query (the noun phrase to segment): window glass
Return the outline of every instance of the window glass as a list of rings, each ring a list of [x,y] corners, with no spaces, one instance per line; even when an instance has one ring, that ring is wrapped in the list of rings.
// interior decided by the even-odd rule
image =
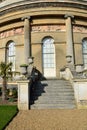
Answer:
[[[48,37],[44,39],[43,42],[43,64],[44,68],[54,68],[55,66],[55,51],[54,40],[50,37]]]
[[[15,43],[13,41],[11,42],[7,45],[7,62],[12,62],[13,66],[12,67],[12,71],[15,71]]]
[[[84,67],[87,68],[87,38],[85,40],[84,38],[82,42],[83,48],[83,57]]]

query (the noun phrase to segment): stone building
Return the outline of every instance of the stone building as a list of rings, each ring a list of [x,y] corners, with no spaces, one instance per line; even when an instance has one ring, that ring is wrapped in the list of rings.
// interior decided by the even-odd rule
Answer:
[[[45,77],[58,78],[60,77],[60,71],[64,66],[68,65],[76,70],[76,66],[87,68],[87,0],[0,0],[0,61],[5,61],[7,62],[12,61],[13,63],[13,68],[12,68],[14,72],[18,72],[19,70],[19,66],[24,63],[28,63],[29,57],[34,57],[34,64],[37,68]]]

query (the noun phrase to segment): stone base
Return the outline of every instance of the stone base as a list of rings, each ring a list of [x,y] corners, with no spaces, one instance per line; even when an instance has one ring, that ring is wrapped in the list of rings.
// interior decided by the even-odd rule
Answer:
[[[18,109],[21,110],[28,110],[29,108],[29,93],[30,95],[29,89],[30,85],[29,87],[29,80],[24,80],[26,81],[18,81]]]
[[[82,65],[76,65],[76,72],[80,73],[81,71],[82,73],[83,67]]]
[[[87,100],[82,100],[80,101],[79,101],[77,106],[79,110],[80,109],[87,109]]]
[[[18,103],[18,109],[21,110],[29,110],[29,105],[26,103]]]
[[[74,88],[74,92],[77,105],[77,108],[80,109],[87,109],[87,79],[78,79],[74,80],[73,86]]]

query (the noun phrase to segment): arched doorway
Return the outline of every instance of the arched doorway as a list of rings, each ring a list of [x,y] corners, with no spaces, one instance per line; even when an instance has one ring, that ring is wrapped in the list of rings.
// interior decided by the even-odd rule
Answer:
[[[83,59],[84,67],[87,68],[87,38],[84,38],[82,41],[83,54]]]
[[[44,38],[42,42],[43,42],[42,52],[43,62],[43,72],[45,77],[50,77],[48,78],[52,77],[56,77],[56,71],[55,58],[55,50],[54,39],[50,37],[45,37],[47,38]]]

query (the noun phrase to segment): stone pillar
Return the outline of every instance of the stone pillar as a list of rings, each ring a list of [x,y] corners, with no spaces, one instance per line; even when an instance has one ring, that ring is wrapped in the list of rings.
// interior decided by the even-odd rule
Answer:
[[[73,66],[74,68],[74,56],[73,43],[73,34],[72,25],[72,21],[71,21],[73,17],[74,19],[74,16],[70,15],[65,15],[66,21],[66,43],[67,41],[66,50],[66,58],[68,59],[66,59],[68,63],[69,64]]]
[[[23,17],[22,20],[24,20],[24,51],[25,59],[25,63],[28,64],[28,58],[31,57],[31,37],[30,24],[30,16],[26,16],[28,17]]]
[[[27,80],[20,80],[22,81],[18,81],[18,109],[21,110],[28,110],[29,108],[29,103],[30,91],[30,87],[29,82],[31,81]]]

